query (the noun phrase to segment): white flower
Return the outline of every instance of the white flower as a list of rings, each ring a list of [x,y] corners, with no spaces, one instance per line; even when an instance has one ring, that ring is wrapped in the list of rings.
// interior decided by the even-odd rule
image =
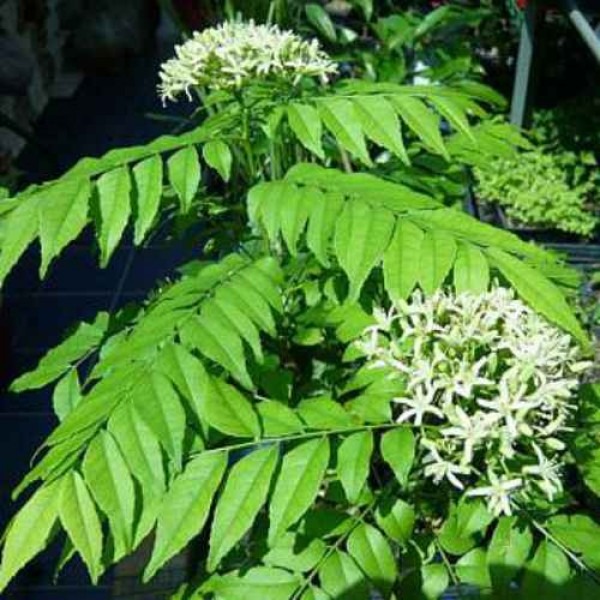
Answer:
[[[361,340],[356,342],[356,347],[366,355],[367,357],[372,358],[380,353],[379,330],[377,326],[374,326],[367,329]]]
[[[358,343],[368,350],[369,366],[386,366],[390,378],[397,378],[405,386],[403,396],[393,399],[395,421],[412,423],[428,452],[422,463],[422,473],[437,483],[448,481],[453,487],[470,489],[474,494],[487,496],[491,508],[498,513],[510,513],[510,496],[520,493],[524,499],[540,493],[552,500],[561,489],[560,473],[566,444],[560,438],[571,429],[575,407],[574,398],[586,363],[581,361],[579,348],[569,336],[546,321],[506,289],[496,287],[483,294],[454,294],[438,291],[426,298],[419,290],[408,301],[402,301],[389,310],[377,309],[376,324],[366,330]],[[489,485],[482,485],[479,467],[489,470]],[[541,447],[555,452],[551,461],[543,456]]]
[[[431,477],[435,483],[440,483],[443,479],[447,479],[456,489],[464,490],[464,485],[458,477],[460,475],[465,476],[470,474],[470,468],[464,465],[457,464],[442,458],[436,445],[433,441],[424,438],[421,443],[430,451],[424,460],[425,467],[424,472],[427,477]]]
[[[462,460],[462,464],[470,464],[474,456],[474,449],[484,440],[494,437],[494,433],[492,429],[502,417],[498,414],[488,414],[481,412],[477,412],[471,418],[460,406],[456,406],[455,409],[456,418],[453,425],[441,430],[442,436],[456,438],[461,441],[464,447]]]
[[[450,393],[459,395],[465,398],[473,397],[474,389],[478,386],[491,386],[494,382],[488,377],[484,377],[480,375],[480,371],[487,363],[488,357],[484,356],[472,365],[467,360],[463,360],[460,364],[458,369],[453,374],[449,389]]]
[[[523,474],[534,476],[537,484],[551,501],[556,494],[560,493],[563,489],[560,474],[561,468],[558,462],[548,459],[537,444],[533,443],[532,445],[538,459],[538,464],[525,466],[522,470]]]
[[[429,413],[440,418],[444,417],[442,410],[434,404],[436,392],[436,390],[425,383],[416,387],[413,391],[413,395],[409,397],[402,397],[394,398],[393,401],[409,408],[403,410],[397,420],[398,424],[412,419],[415,425],[420,426],[423,422],[424,417]]]
[[[503,514],[510,516],[512,513],[511,499],[515,491],[521,488],[524,481],[520,478],[510,478],[503,476],[498,477],[493,471],[489,471],[488,474],[490,485],[488,486],[474,488],[467,491],[466,495],[470,497],[485,497],[488,503],[488,507],[491,512],[498,516]]]
[[[537,407],[537,403],[523,399],[526,389],[522,384],[514,391],[511,390],[511,381],[503,376],[498,388],[499,394],[495,398],[488,400],[477,398],[477,404],[481,407],[498,414],[504,421],[505,426],[512,437],[516,437],[519,432],[519,420],[523,415],[522,411],[526,411]]]
[[[387,311],[379,308],[375,308],[373,312],[373,317],[375,318],[376,324],[374,327],[385,332],[389,331],[393,323],[397,318],[397,314],[395,310],[391,309]]]
[[[194,33],[190,39],[175,48],[176,57],[167,61],[161,66],[159,92],[162,100],[174,100],[183,93],[190,97],[190,89],[199,86],[214,90],[236,90],[255,80],[272,80],[287,81],[295,85],[303,77],[316,77],[324,80],[337,71],[337,67],[320,48],[317,40],[307,41],[289,31],[284,31],[273,25],[257,25],[251,22],[225,22],[218,26]]]

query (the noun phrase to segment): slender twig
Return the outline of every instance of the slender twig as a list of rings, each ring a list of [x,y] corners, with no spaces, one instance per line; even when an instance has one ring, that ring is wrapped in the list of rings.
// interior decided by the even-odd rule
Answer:
[[[438,539],[435,539],[435,544],[445,566],[449,573],[450,577],[452,581],[455,586],[459,586],[460,582],[448,557],[441,545]]]
[[[573,552],[568,548],[532,516],[527,510],[522,511],[526,514],[531,524],[536,530],[544,535],[547,540],[556,546],[578,567],[589,577],[599,585],[600,585],[600,575],[588,566]]]
[[[339,549],[353,531],[362,523],[365,516],[372,511],[377,503],[378,498],[373,498],[365,508],[355,517],[356,519],[352,526],[338,538],[334,544],[330,546],[313,569],[306,576],[302,584],[295,592],[291,599],[292,600],[298,600],[306,589],[310,586],[312,580],[318,573],[325,562],[333,553]]]
[[[352,173],[353,171],[350,159],[349,158],[348,154],[344,148],[338,143],[338,147],[344,169],[347,173]]]
[[[190,454],[190,459],[198,455],[217,452],[242,450],[263,444],[279,444],[310,439],[317,437],[340,435],[363,431],[373,431],[392,428],[405,427],[405,424],[389,423],[384,424],[355,426],[345,428],[326,430],[320,430],[296,434],[292,434],[287,436],[269,437],[258,438],[251,441],[221,447],[211,448]]]

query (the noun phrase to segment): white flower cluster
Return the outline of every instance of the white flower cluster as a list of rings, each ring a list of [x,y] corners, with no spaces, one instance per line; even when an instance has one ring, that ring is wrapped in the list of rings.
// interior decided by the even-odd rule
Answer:
[[[394,399],[397,406],[396,421],[411,423],[420,434],[420,442],[424,451],[423,474],[437,483],[445,480],[468,495],[485,497],[494,514],[510,514],[516,498],[526,499],[539,492],[551,501],[562,490],[561,475],[565,447],[560,435],[567,431],[575,409],[574,398],[581,372],[590,364],[580,360],[578,348],[571,337],[550,324],[504,288],[497,287],[481,295],[465,293],[456,295],[439,291],[427,299],[417,290],[408,303],[404,302],[386,312],[376,311],[377,324],[368,328],[358,343],[373,368],[384,367],[405,382],[405,394]]]
[[[197,86],[206,87],[213,90],[237,90],[253,80],[284,80],[296,84],[303,76],[316,77],[326,80],[327,76],[336,72],[337,67],[320,48],[317,40],[305,41],[292,32],[282,30],[276,26],[258,25],[251,22],[225,22],[218,26],[194,33],[191,39],[176,47],[176,58],[170,59],[161,66],[159,92],[163,100],[174,100],[183,92],[190,96],[190,88]]]

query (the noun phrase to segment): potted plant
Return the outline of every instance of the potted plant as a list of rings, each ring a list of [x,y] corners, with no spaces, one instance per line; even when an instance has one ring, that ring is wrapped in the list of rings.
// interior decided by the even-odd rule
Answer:
[[[30,495],[6,528],[0,565],[0,586],[3,590],[23,566],[52,543],[64,543],[62,564],[79,554],[94,580],[149,538],[154,544],[144,577],[149,579],[204,529],[210,532],[193,577],[174,598],[367,599],[375,589],[384,597],[439,598],[447,588],[471,585],[505,594],[546,595],[557,586],[564,593],[595,594],[599,528],[585,499],[599,492],[593,423],[599,402],[592,387],[581,384],[590,342],[571,307],[573,272],[548,252],[447,206],[427,194],[367,172],[379,147],[404,159],[427,149],[452,161],[452,146],[439,130],[441,113],[467,135],[481,98],[465,88],[324,84],[337,68],[316,44],[274,27],[231,22],[194,35],[161,70],[163,98],[201,97],[209,117],[191,131],[81,162],[60,178],[19,194],[3,217],[0,279],[4,280],[29,243],[41,241],[41,274],[85,226],[96,230],[101,263],[106,265],[129,224],[138,244],[159,221],[178,214],[217,230],[211,245],[173,281],[162,285],[136,310],[84,323],[11,386],[15,392],[54,384],[60,420],[14,496]],[[217,199],[202,186],[201,170],[209,168],[225,180]]]

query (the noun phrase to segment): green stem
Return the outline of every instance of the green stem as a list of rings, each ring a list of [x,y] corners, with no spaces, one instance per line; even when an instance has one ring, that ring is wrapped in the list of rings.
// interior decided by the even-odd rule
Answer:
[[[556,546],[578,567],[588,576],[598,584],[600,585],[600,575],[589,567],[574,553],[570,550],[533,517],[531,515],[528,511],[524,511],[533,527],[544,536],[547,540]]]
[[[340,154],[343,166],[346,173],[352,173],[353,171],[350,159],[347,152],[346,151],[338,142],[338,147]]]
[[[350,535],[359,525],[363,523],[363,520],[368,513],[372,512],[379,499],[374,497],[361,512],[356,517],[356,519],[352,526],[338,538],[334,544],[329,547],[317,564],[306,576],[302,584],[295,592],[291,599],[292,600],[298,600],[306,589],[310,586],[312,580],[319,572],[322,566],[329,557],[336,551],[337,551]]]
[[[190,454],[190,458],[202,454],[225,451],[227,452],[241,450],[264,444],[280,444],[323,436],[331,436],[363,431],[374,431],[391,428],[406,427],[405,423],[400,424],[396,423],[386,423],[384,424],[355,426],[346,428],[327,430],[321,430],[288,435],[289,436],[266,437],[236,444],[216,448],[212,448]]]
[[[460,586],[460,581],[458,577],[455,572],[454,568],[449,559],[438,540],[436,538],[435,544],[445,566],[449,574],[452,581],[453,585],[457,587]]]
[[[271,179],[276,180],[282,177],[281,162],[278,146],[276,140],[271,140],[269,145],[270,147],[271,171]]]
[[[207,96],[206,90],[199,86],[195,88],[197,94],[204,109],[207,113],[207,115],[211,116],[215,114],[215,108],[206,102]]]
[[[242,135],[243,137],[242,142],[247,158],[249,170],[249,181],[252,182],[256,174],[254,156],[252,146],[250,139],[250,123],[248,110],[246,106],[242,103]]]

